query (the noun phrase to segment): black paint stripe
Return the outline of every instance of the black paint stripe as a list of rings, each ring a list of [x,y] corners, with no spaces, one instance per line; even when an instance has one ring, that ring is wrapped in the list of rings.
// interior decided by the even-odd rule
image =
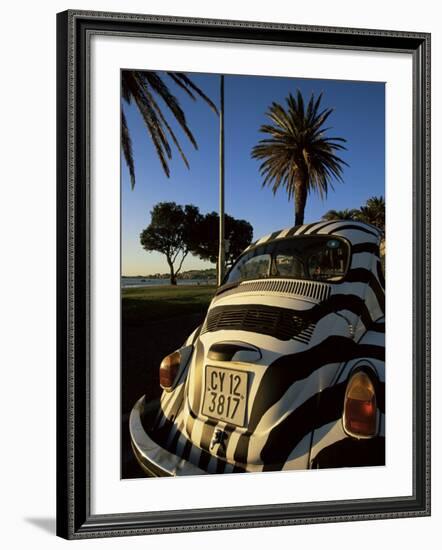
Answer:
[[[162,418],[166,418],[164,424],[160,427],[155,426],[153,430],[155,437],[155,441],[160,444],[166,447],[167,440],[170,433],[172,429],[174,429],[175,424],[171,421],[163,414]],[[147,433],[151,433],[150,427],[146,419],[142,418],[142,423],[144,428]]]
[[[200,445],[201,447],[202,448],[206,450],[210,450],[210,445],[214,432],[217,423],[216,421],[206,420],[204,424],[202,432]]]
[[[157,429],[159,426],[162,420],[165,416],[163,410],[160,405],[157,416],[153,424],[153,429]]]
[[[246,470],[242,467],[236,464],[235,465],[231,473],[244,473]]]
[[[343,280],[336,283],[337,286],[346,282],[360,282],[368,284],[375,294],[380,308],[381,308],[382,312],[385,312],[385,294],[383,288],[378,280],[371,271],[367,270],[363,268],[356,268],[349,271]]]
[[[227,447],[230,435],[235,431],[235,427],[231,425],[226,425],[223,430],[226,435],[224,440],[224,444],[218,446],[217,455],[219,457],[225,459]]]
[[[226,464],[224,461],[217,459],[215,474],[220,474],[224,473]]]
[[[339,420],[342,416],[347,381],[328,388],[308,400],[294,411],[272,430],[261,452],[261,458],[264,464],[264,471],[282,469],[292,451],[307,434],[332,422]],[[384,414],[385,408],[385,384],[375,380],[377,404],[378,409]]]
[[[193,446],[191,441],[188,439],[187,439],[182,452],[182,458],[187,461],[189,458],[192,447]]]
[[[300,318],[303,318],[306,323],[316,323],[326,315],[344,310],[348,310],[359,316],[366,327],[372,324],[373,320],[367,307],[364,300],[358,296],[351,294],[336,294],[330,296],[326,301],[319,304],[310,309],[310,310],[298,311],[297,314]]]
[[[175,400],[168,414],[168,418],[171,420],[174,420],[178,414],[182,406],[184,397],[184,393],[181,385],[179,389],[175,396],[174,396],[170,398]]]
[[[197,339],[200,334],[203,324],[200,324],[195,333],[192,341],[192,345],[194,345]]]
[[[277,238],[282,231],[283,230],[280,230],[273,232],[270,236],[267,242],[269,242]]]
[[[233,343],[219,342],[215,342],[209,349],[207,356],[209,359],[217,361],[231,361],[233,357],[237,352],[244,351],[248,351],[255,352],[259,358],[261,355],[259,349],[253,346],[239,343],[235,342]]]
[[[320,393],[318,406],[318,395],[314,395],[289,415],[272,430],[261,452],[261,459],[265,465],[263,470],[270,470],[281,469],[291,452],[302,439],[310,432],[322,426],[339,419],[342,415],[346,383],[342,383],[335,386],[327,388]]]
[[[203,345],[199,339],[196,344],[196,350],[195,361],[193,367],[194,385],[194,389],[193,396],[194,400],[193,403],[190,400],[188,395],[189,409],[192,404],[194,409],[194,413],[198,414],[200,410],[201,403],[202,385],[204,357],[204,349]]]
[[[176,431],[170,444],[168,447],[168,449],[172,454],[176,454],[177,450],[177,448],[178,440],[182,432],[183,425],[181,421],[176,429]]]
[[[356,244],[352,245],[352,254],[356,254],[364,252],[371,253],[377,255],[379,255],[379,247],[377,243],[358,243],[360,244]]]
[[[364,227],[352,224],[346,224],[330,231],[326,234],[331,234],[335,232],[340,232],[346,230],[354,230],[363,232],[367,234],[369,234],[377,238],[381,238],[379,234]]]
[[[267,368],[261,380],[257,393],[258,398],[254,400],[248,428],[251,433],[255,430],[260,420],[267,410],[280,399],[292,384],[306,378],[326,364],[347,362],[352,359],[368,357],[380,360],[385,360],[385,347],[367,344],[358,344],[351,339],[340,336],[330,336],[316,346],[301,352],[280,357]]]
[[[333,220],[335,221],[330,221],[322,223],[316,228],[309,233],[309,235],[317,234],[320,231],[331,225],[335,224],[340,220]]]
[[[316,370],[329,363],[342,363],[356,358],[363,357],[385,360],[385,347],[363,344],[357,344],[351,339],[340,336],[331,336],[313,348],[294,354],[287,355],[276,360],[267,368],[261,380],[251,412],[247,433],[241,435],[237,444],[234,455],[235,462],[243,463],[247,461],[250,434],[254,432],[260,420],[267,410],[278,401],[292,384],[307,377]]]
[[[363,440],[356,440],[348,438],[338,441],[324,448],[317,454],[312,463],[312,469],[323,468],[330,468],[380,466],[385,464],[385,437],[377,437],[373,439]]]
[[[198,467],[203,470],[206,471],[211,458],[211,455],[203,450],[201,450],[201,453],[200,458],[198,463]]]
[[[370,331],[381,333],[385,333],[385,323],[383,322],[376,322],[378,323],[373,323],[369,328]]]
[[[234,459],[235,463],[247,464],[248,449],[250,437],[252,432],[249,430],[240,436],[237,443],[234,453]]]
[[[382,265],[380,259],[377,264],[377,272],[378,278],[382,287],[385,288],[385,279],[383,270]]]
[[[299,228],[301,227],[299,226],[294,226],[288,231],[285,237],[285,238],[294,236]]]
[[[374,278],[378,282],[371,270],[362,267],[358,267],[349,270],[343,279],[335,283],[337,286],[346,282],[361,282],[368,283]]]
[[[312,228],[318,224],[318,222],[313,222],[315,223],[311,223],[304,226],[302,230],[298,231],[300,232],[296,234],[298,235],[302,235],[305,234],[308,230]]]

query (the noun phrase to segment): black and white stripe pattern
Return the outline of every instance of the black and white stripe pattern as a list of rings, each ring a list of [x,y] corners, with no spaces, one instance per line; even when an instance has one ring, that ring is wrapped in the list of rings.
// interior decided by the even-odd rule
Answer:
[[[346,237],[352,244],[376,242],[379,243],[381,235],[377,228],[366,223],[355,221],[324,221],[303,225],[276,231],[265,236],[252,243],[242,252],[245,253],[259,245],[286,238],[305,235],[333,235]]]
[[[329,465],[333,452],[339,448],[351,448],[345,442],[348,438],[341,425],[345,391],[349,377],[354,367],[363,364],[372,374],[375,382],[379,421],[379,441],[384,438],[385,414],[385,309],[384,280],[379,255],[380,232],[375,228],[361,222],[345,221],[323,221],[274,232],[256,241],[245,252],[257,246],[280,239],[305,235],[330,235],[343,237],[351,243],[351,262],[346,276],[341,281],[322,283],[310,282],[301,288],[300,281],[271,281],[242,282],[236,289],[219,293],[212,302],[207,316],[232,308],[280,309],[296,316],[309,331],[300,337],[282,338],[280,333],[245,323],[232,327],[207,323],[193,337],[194,352],[181,382],[173,392],[163,395],[154,438],[170,451],[209,473],[222,473],[307,468],[323,461]],[[242,429],[202,415],[205,368],[210,345],[223,341],[239,341],[248,343],[262,350],[262,359],[254,364],[238,365],[250,374],[246,425]],[[223,430],[225,441],[212,445],[215,430]],[[311,289],[318,284],[322,290]],[[305,301],[301,306],[303,288]]]

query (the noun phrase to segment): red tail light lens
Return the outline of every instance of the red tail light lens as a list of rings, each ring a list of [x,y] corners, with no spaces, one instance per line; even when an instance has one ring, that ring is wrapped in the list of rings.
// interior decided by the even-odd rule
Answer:
[[[376,435],[377,429],[377,413],[375,389],[369,377],[366,373],[361,371],[352,376],[346,390],[344,406],[344,428],[347,433],[353,437],[362,438],[372,437]]]
[[[174,384],[177,376],[180,365],[181,357],[180,352],[176,351],[171,354],[165,357],[162,361],[160,365],[159,372],[159,378],[161,387],[166,391],[170,391]]]

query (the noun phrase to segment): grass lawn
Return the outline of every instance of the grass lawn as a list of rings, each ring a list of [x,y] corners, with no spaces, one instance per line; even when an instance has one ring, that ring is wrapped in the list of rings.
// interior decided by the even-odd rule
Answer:
[[[181,347],[189,335],[203,322],[207,309],[216,289],[215,286],[161,286],[155,287],[122,289],[122,323],[121,327],[122,343],[121,355],[122,377],[122,399],[123,411],[127,412],[133,405],[136,399],[144,393],[156,398],[161,392],[158,379],[158,369],[162,359],[168,354]]]
[[[193,331],[197,327],[203,322],[208,306],[216,290],[216,286],[183,286],[162,286],[122,289],[121,360],[122,463],[122,478],[140,477],[144,475],[137,465],[130,447],[128,427],[128,415],[136,400],[145,394],[151,399],[158,398],[161,394],[158,371],[161,360],[168,354],[179,348]]]
[[[157,287],[132,288],[122,289],[122,301],[123,319],[129,323],[139,321],[143,323],[158,321],[195,313],[200,313],[206,310],[216,290],[216,286],[199,286],[195,285],[181,286],[162,285]]]

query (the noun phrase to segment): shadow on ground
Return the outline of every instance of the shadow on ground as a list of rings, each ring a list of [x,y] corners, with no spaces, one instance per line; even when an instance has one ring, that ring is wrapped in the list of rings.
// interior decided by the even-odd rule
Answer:
[[[43,518],[24,518],[26,522],[30,523],[30,524],[34,525],[42,530],[47,532],[55,536],[56,528],[56,519],[52,517],[45,517]]]
[[[144,473],[138,465],[133,455],[130,443],[128,424],[129,414],[135,402],[145,393],[151,399],[158,398],[161,393],[158,371],[162,358],[181,346],[194,329],[198,327],[203,321],[214,290],[212,287],[171,290],[169,300],[166,291],[149,288],[141,291],[123,293],[122,308],[122,352],[121,389],[122,427],[121,436],[122,440],[121,473],[122,478],[146,477]]]

